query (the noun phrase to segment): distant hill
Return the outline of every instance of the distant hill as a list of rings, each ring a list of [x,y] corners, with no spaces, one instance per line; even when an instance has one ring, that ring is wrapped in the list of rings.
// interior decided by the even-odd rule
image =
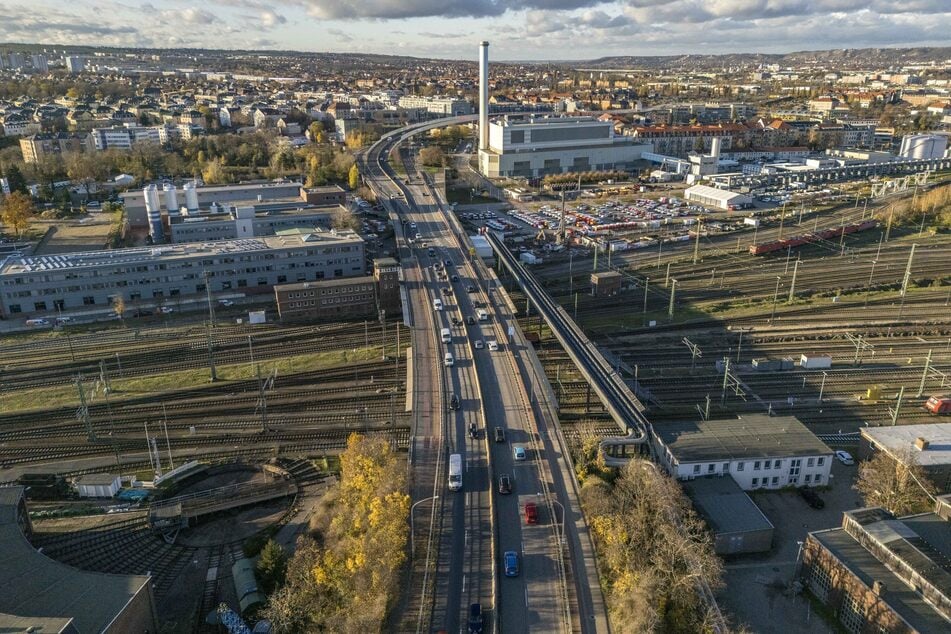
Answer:
[[[917,47],[913,48],[885,48],[839,49],[816,51],[804,51],[781,54],[742,53],[715,55],[631,56],[614,56],[570,63],[575,68],[631,69],[665,69],[710,70],[732,67],[750,67],[762,64],[778,64],[782,66],[800,66],[805,65],[828,66],[843,70],[865,68],[880,68],[909,64],[941,63],[951,59],[951,47]]]

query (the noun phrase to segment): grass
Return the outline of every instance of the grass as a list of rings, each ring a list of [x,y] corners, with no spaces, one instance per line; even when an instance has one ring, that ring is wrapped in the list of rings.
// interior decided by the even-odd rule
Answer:
[[[254,368],[248,363],[241,363],[217,366],[218,381],[239,381],[257,377],[257,366],[260,366],[261,375],[265,377],[276,370],[278,376],[351,364],[355,362],[379,358],[382,354],[382,347],[372,347],[287,356],[276,360],[260,361]],[[210,377],[209,369],[205,367],[130,378],[111,378],[110,383],[112,390],[109,397],[112,402],[135,397],[208,384]],[[78,393],[75,384],[25,390],[0,395],[0,409],[6,412],[79,405]],[[86,397],[89,403],[102,401],[106,398],[98,393],[93,393],[93,385],[85,383]]]

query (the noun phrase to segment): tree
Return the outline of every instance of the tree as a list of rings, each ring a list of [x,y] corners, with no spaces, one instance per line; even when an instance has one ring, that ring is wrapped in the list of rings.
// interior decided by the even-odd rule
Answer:
[[[916,454],[910,448],[895,452],[894,457],[882,451],[877,452],[872,459],[861,464],[859,468],[859,476],[854,488],[862,494],[866,506],[884,508],[896,516],[900,516],[927,511],[930,507],[930,502],[936,489],[918,462]]]
[[[112,309],[116,316],[122,321],[124,320],[124,313],[126,309],[126,306],[124,298],[121,294],[116,294],[112,299],[111,306],[112,304]]]
[[[287,557],[283,548],[271,538],[263,548],[256,564],[256,575],[265,593],[270,595],[283,583],[287,569]]]
[[[333,212],[331,222],[334,229],[339,230],[358,230],[360,226],[360,221],[350,210],[343,207],[338,207]]]
[[[22,173],[17,165],[11,165],[5,170],[3,174],[7,180],[9,188],[11,193],[18,192],[25,194],[29,193],[26,181]]]
[[[445,165],[446,158],[442,149],[437,146],[428,146],[419,151],[420,160],[424,166],[441,167]]]
[[[326,142],[326,133],[322,123],[318,121],[314,121],[307,127],[310,140],[314,143],[318,144],[322,144]]]
[[[348,172],[348,184],[350,189],[355,190],[359,187],[360,181],[360,172],[355,162],[350,168]]]
[[[9,195],[4,197],[2,203],[0,203],[0,216],[7,227],[13,229],[19,239],[24,231],[29,226],[30,220],[35,213],[35,209],[32,199],[29,195],[19,191],[14,191]]]
[[[201,172],[203,181],[206,185],[219,184],[227,183],[227,177],[223,169],[223,161],[219,158],[210,160],[204,165]]]
[[[82,186],[85,191],[85,200],[89,199],[92,185],[106,177],[108,173],[108,169],[104,161],[100,160],[100,158],[93,154],[86,154],[75,152],[68,155],[65,161],[67,174],[69,178]]]

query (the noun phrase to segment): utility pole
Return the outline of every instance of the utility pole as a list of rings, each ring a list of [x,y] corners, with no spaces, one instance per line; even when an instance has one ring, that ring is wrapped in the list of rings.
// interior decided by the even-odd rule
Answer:
[[[878,259],[872,260],[872,265],[869,278],[867,285],[863,307],[867,307],[869,298],[870,290],[874,274],[876,264],[877,264]]]
[[[823,372],[823,376],[821,384],[820,389],[818,400],[818,401],[821,405],[823,399],[824,387],[828,373],[824,371]]]
[[[650,279],[649,277],[645,277],[644,284],[644,294],[643,309],[643,313],[646,319],[647,308],[648,296],[648,287]]]
[[[77,413],[78,417],[82,420],[86,429],[88,441],[93,442],[97,440],[96,435],[90,420],[88,404],[86,400],[81,374],[76,374],[76,384],[80,403],[80,407]]]
[[[779,288],[780,286],[781,276],[776,275],[776,286],[774,291],[774,295],[772,305],[772,309],[771,316],[768,322],[771,325],[775,316],[776,303],[777,301]]]
[[[673,278],[671,287],[670,298],[668,310],[668,317],[673,318],[674,314],[675,294],[676,290],[677,280]]]
[[[794,270],[793,274],[787,303],[791,304],[794,300],[795,294],[795,289],[800,259],[797,258],[794,265]]]
[[[888,243],[890,235],[894,213],[894,207],[892,206],[887,220],[886,231],[884,237],[884,241]]]
[[[784,225],[785,215],[786,204],[784,201],[781,213],[781,218],[780,223],[778,240],[782,240],[783,238]]]
[[[724,376],[721,393],[721,405],[725,403],[726,394],[726,390],[729,382],[730,366],[730,361],[728,357],[724,357]]]
[[[696,232],[696,238],[694,247],[693,260],[693,265],[696,265],[698,261],[700,236],[702,225],[702,217],[698,217]]]
[[[667,266],[665,278],[665,284],[664,282],[665,289],[669,287],[670,274],[671,262],[669,262]]]
[[[912,272],[913,258],[917,244],[913,242],[904,275],[900,294],[901,298],[900,307],[898,318],[901,318],[908,286]]]
[[[212,296],[210,279],[210,275],[208,271],[205,271],[203,275],[205,281],[206,293],[209,315],[209,323],[212,328],[216,327],[216,320],[213,301],[212,300]]]
[[[891,417],[892,426],[896,425],[898,416],[899,417],[905,388],[902,386],[897,397],[896,404],[894,408],[888,408],[888,412],[891,414],[892,418]]]
[[[213,344],[211,334],[211,325],[209,324],[206,329],[209,367],[210,371],[210,381],[214,382],[218,380],[214,357]]]
[[[681,340],[687,347],[691,352],[691,372],[695,369],[696,358],[702,357],[702,352],[697,344],[693,343],[689,338],[685,337]]]
[[[932,355],[932,349],[929,349],[925,362],[919,386],[918,391],[916,397],[922,396],[927,378],[929,373],[929,369]]]
[[[577,321],[578,305],[578,295],[577,291],[574,295],[574,320]]]
[[[267,408],[266,401],[265,384],[262,378],[261,373],[260,364],[257,367],[257,377],[259,385],[259,392],[261,419],[262,426],[261,429],[262,433],[267,432]]]

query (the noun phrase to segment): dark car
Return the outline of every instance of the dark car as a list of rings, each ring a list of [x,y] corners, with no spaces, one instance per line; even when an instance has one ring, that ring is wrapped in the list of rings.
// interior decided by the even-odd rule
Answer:
[[[505,442],[505,435],[503,427],[496,426],[494,429],[494,438],[496,443],[501,443]]]
[[[482,634],[483,630],[483,615],[481,605],[480,603],[474,603],[470,605],[469,611],[468,630],[469,634]]]
[[[519,565],[517,552],[513,551],[508,551],[503,554],[504,566],[504,574],[508,577],[515,577],[519,575]]]
[[[440,290],[442,294],[447,296],[451,295],[451,289],[448,287],[442,287]]]
[[[499,475],[498,488],[499,493],[504,495],[512,493],[512,484],[510,476],[506,474]]]
[[[478,430],[477,426],[475,422],[471,422],[468,427],[468,431],[470,438],[476,439],[478,435]]]
[[[453,282],[457,282],[459,281],[459,277],[456,275],[452,275],[451,277],[451,281]]]
[[[816,509],[821,509],[825,507],[824,501],[814,489],[807,487],[799,487],[799,493],[809,506]]]
[[[470,293],[474,293],[477,291],[476,290],[475,286],[471,285],[468,285],[466,288],[467,292]]]
[[[466,319],[467,324],[471,325],[475,324],[475,319],[472,315],[468,315]]]
[[[444,262],[445,266],[448,267],[453,265],[452,261],[448,259],[447,258]]]
[[[460,407],[460,401],[458,395],[452,394],[450,398],[449,405],[450,410],[458,410]]]

